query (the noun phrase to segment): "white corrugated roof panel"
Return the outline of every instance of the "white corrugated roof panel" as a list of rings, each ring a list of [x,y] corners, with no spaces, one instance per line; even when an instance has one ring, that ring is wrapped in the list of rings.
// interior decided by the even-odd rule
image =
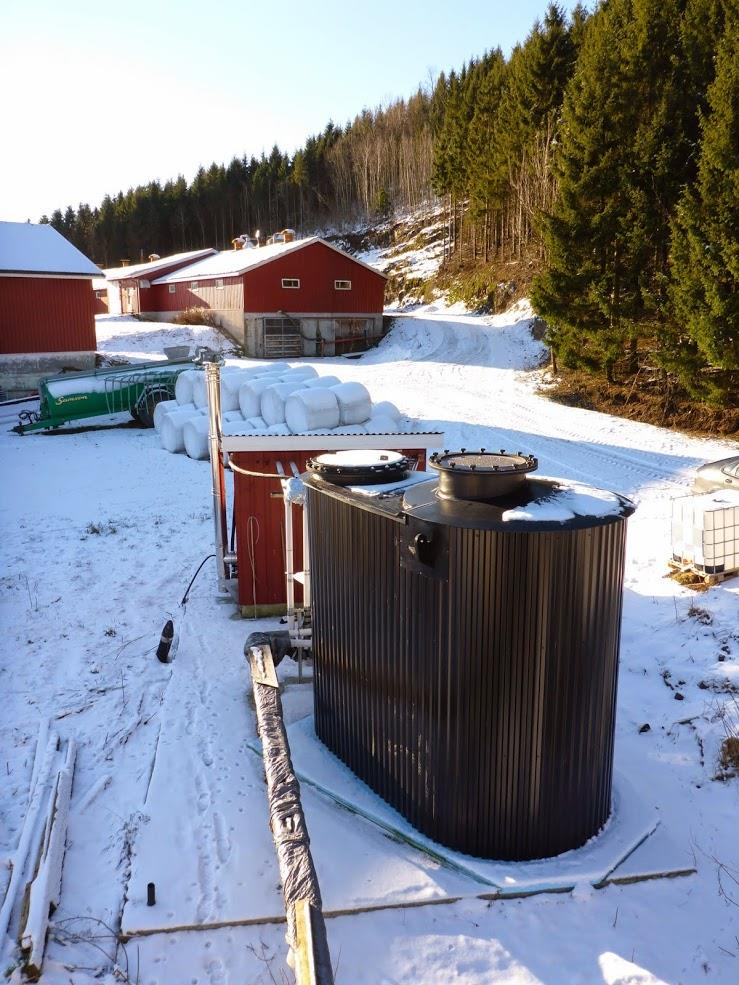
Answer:
[[[68,276],[100,276],[101,272],[97,266],[50,225],[0,221],[0,274],[38,274]]]
[[[107,268],[104,272],[107,279],[113,281],[139,276],[152,280],[158,272],[174,264],[183,263],[181,264],[194,263],[217,252],[213,247],[175,254],[152,261],[131,265],[113,268]]]
[[[225,251],[217,253],[187,267],[161,277],[153,282],[157,284],[182,282],[186,281],[239,276],[251,269],[258,267],[315,243],[319,242],[384,278],[384,274],[369,265],[316,236],[311,236],[304,239],[286,243],[277,243],[262,247],[238,250]]]

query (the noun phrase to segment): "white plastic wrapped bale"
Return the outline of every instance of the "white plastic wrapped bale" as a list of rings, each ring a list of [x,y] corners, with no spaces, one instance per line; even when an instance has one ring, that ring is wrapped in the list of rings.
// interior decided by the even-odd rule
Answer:
[[[246,423],[255,430],[265,430],[267,426],[265,420],[260,416],[256,416],[247,419]]]
[[[266,388],[261,395],[261,415],[268,427],[285,422],[285,404],[288,396],[303,387],[299,381],[277,384]]]
[[[285,423],[277,423],[270,426],[266,429],[266,433],[270,435],[289,435],[292,433]]]
[[[250,370],[238,370],[229,372],[223,375],[221,381],[221,406],[222,412],[239,410],[239,391],[241,386],[255,378],[256,374]]]
[[[401,414],[395,404],[389,401],[380,401],[380,402],[372,404],[371,415],[372,418],[381,417],[389,417],[396,421],[400,420]]]
[[[286,362],[278,362],[267,362],[254,367],[253,368],[261,374],[268,373],[274,373],[279,374],[287,372],[291,370],[290,364]]]
[[[402,430],[399,420],[388,415],[375,414],[363,425],[366,432],[371,434],[390,433],[395,433]]]
[[[196,407],[207,407],[207,393],[205,372],[197,373],[192,383],[192,399]]]
[[[175,387],[175,396],[177,403],[184,406],[193,403],[193,387],[196,377],[204,375],[202,371],[192,370],[185,370],[177,376]]]
[[[332,392],[336,394],[340,411],[340,424],[345,425],[363,424],[371,415],[372,404],[369,392],[362,384],[354,382],[346,382],[331,388]]]
[[[307,388],[324,388],[336,386],[341,382],[337,376],[320,376],[313,379],[306,379],[303,385]]]
[[[201,460],[209,458],[208,440],[209,428],[209,419],[201,415],[190,419],[185,422],[182,430],[184,450],[191,459]]]
[[[367,432],[366,427],[360,424],[353,424],[351,425],[341,425],[338,427],[333,429],[333,433],[345,435],[348,434],[366,434]]]
[[[307,366],[291,368],[289,371],[283,373],[282,376],[284,381],[303,379],[314,379],[318,376],[317,372],[314,368]]]
[[[280,378],[270,375],[265,375],[252,380],[243,384],[239,389],[239,407],[245,419],[261,415],[261,396],[265,389],[279,382]]]
[[[153,421],[155,429],[158,433],[161,427],[161,422],[164,415],[169,412],[180,406],[176,399],[161,401],[155,405],[153,416]],[[194,404],[189,405],[194,409]]]
[[[289,395],[285,403],[285,422],[292,433],[298,434],[322,428],[333,428],[338,426],[340,422],[340,415],[338,401],[336,395],[332,390],[323,388],[300,389]]]
[[[332,434],[334,432],[330,429],[323,428],[325,429],[319,429],[303,432],[304,435],[314,436],[321,435],[321,436],[326,435]]]
[[[203,419],[203,415],[195,408],[182,407],[163,415],[160,431],[160,439],[163,448],[171,453],[177,453],[184,451],[184,442],[183,429],[186,422],[192,418]]]
[[[228,421],[224,420],[222,423],[222,435],[232,435],[251,434],[255,432],[255,429],[239,415],[239,420]],[[265,430],[264,428],[259,430]]]

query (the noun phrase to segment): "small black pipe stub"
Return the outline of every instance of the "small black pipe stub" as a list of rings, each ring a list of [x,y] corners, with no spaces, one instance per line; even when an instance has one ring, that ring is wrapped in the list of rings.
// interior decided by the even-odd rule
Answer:
[[[154,906],[156,902],[156,898],[155,883],[150,881],[147,885],[147,906]]]
[[[159,661],[163,663],[168,663],[170,659],[170,652],[174,635],[174,628],[172,620],[168,620],[165,625],[157,649],[156,654]]]

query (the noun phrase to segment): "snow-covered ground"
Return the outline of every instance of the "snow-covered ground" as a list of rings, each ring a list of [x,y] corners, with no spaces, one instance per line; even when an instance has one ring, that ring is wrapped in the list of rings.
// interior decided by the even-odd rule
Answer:
[[[256,625],[234,618],[232,607],[216,602],[211,563],[205,564],[183,612],[179,602],[199,562],[213,550],[208,465],[162,451],[156,435],[118,420],[103,430],[25,436],[0,432],[3,480],[1,505],[0,662],[0,866],[13,855],[24,817],[39,721],[51,717],[58,732],[79,742],[61,899],[42,981],[50,985],[130,980],[146,985],[230,985],[289,981],[281,925],[214,927],[232,907],[269,901],[269,913],[279,912],[278,869],[270,847],[259,761],[249,749],[255,729],[242,643]],[[351,814],[335,816],[318,796],[306,792],[305,806],[319,873],[331,894],[363,879],[368,893],[393,893],[403,879],[417,894],[442,883],[459,902],[331,917],[327,928],[338,985],[482,983],[734,983],[739,977],[739,779],[714,780],[726,714],[739,719],[739,578],[697,595],[665,578],[671,498],[688,493],[696,464],[732,453],[736,446],[555,404],[535,392],[542,347],[531,338],[526,304],[495,317],[476,317],[439,303],[400,318],[380,347],[358,360],[308,361],[322,371],[365,382],[375,400],[390,399],[406,414],[446,433],[446,447],[519,449],[537,455],[541,471],[623,492],[639,503],[629,527],[615,763],[650,809],[656,809],[693,876],[506,901],[480,900],[418,853],[406,853]],[[129,976],[114,978],[111,959],[124,908],[139,914],[147,833],[156,828],[165,833],[158,845],[175,883],[178,867],[193,874],[181,896],[169,897],[167,884],[157,884],[160,927],[202,922],[212,928],[135,938],[118,949],[117,963]],[[211,331],[110,318],[98,320],[98,337],[106,354],[153,358],[164,345],[218,341]],[[163,624],[171,615],[180,634],[176,660],[164,666],[153,656]],[[295,718],[310,708],[303,692],[285,701]],[[12,945],[7,941],[1,969],[13,967]]]

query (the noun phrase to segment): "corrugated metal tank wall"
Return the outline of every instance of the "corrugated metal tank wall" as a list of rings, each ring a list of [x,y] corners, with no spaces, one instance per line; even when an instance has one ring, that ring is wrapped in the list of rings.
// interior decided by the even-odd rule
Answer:
[[[617,671],[626,522],[621,518],[586,529],[524,533],[448,527],[448,569],[445,577],[426,577],[399,564],[402,524],[309,488],[309,521],[312,577],[315,672],[315,718],[317,734],[350,768],[421,831],[444,844],[473,855],[506,859],[549,857],[581,845],[601,828],[610,812]]]
[[[91,279],[62,278],[0,277],[0,352],[4,354],[94,351],[96,347],[94,308],[94,296]]]

